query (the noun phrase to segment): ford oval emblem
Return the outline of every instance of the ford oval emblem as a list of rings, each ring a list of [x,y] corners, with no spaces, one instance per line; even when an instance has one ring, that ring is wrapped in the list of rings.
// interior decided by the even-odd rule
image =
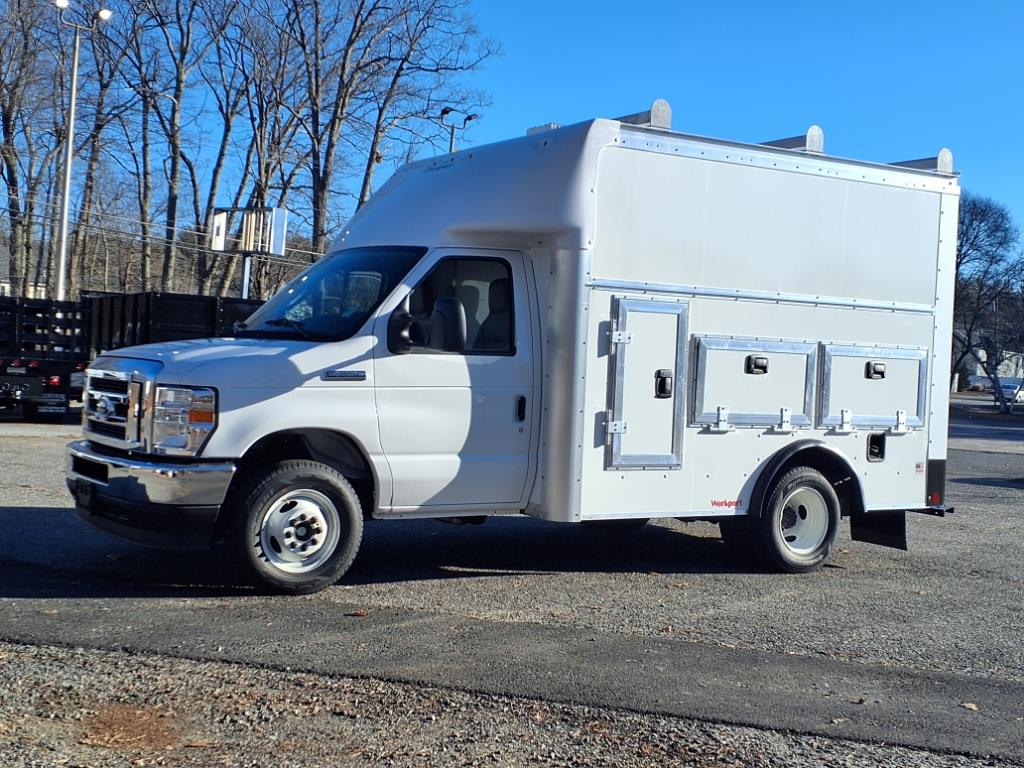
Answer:
[[[102,420],[107,421],[115,412],[115,406],[109,398],[102,395],[96,405],[95,414]]]

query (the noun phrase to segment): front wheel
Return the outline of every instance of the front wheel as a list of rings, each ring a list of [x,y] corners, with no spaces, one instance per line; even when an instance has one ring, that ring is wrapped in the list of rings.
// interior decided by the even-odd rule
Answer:
[[[336,582],[350,568],[361,542],[363,523],[361,506],[357,495],[345,477],[328,465],[313,461],[289,460],[273,465],[268,472],[252,479],[239,495],[240,503],[234,511],[234,524],[228,534],[228,543],[239,555],[249,573],[259,585],[287,594],[306,594],[318,591]]]
[[[798,573],[810,571],[820,566],[830,553],[837,535],[840,518],[840,503],[832,486],[822,473],[810,467],[796,467],[787,472],[775,481],[769,493],[759,521],[759,553],[768,566],[787,572]]]

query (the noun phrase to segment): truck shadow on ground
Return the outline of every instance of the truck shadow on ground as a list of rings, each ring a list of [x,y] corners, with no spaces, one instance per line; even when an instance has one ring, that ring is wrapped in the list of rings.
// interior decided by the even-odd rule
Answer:
[[[688,574],[753,572],[723,545],[712,526],[661,521],[636,531],[596,530],[577,525],[517,519],[492,519],[483,525],[449,525],[430,520],[394,522],[376,521],[366,524],[362,548],[352,568],[339,583],[352,586],[440,579],[497,578],[518,574],[571,572]],[[0,507],[0,598],[217,597],[258,594],[226,566],[223,551],[177,552],[149,549],[113,539],[86,527],[67,509],[15,507]],[[47,546],[38,546],[45,530]]]

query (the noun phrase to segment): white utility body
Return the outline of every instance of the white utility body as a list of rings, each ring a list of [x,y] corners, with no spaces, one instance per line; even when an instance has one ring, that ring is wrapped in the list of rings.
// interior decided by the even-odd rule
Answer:
[[[89,369],[83,440],[70,444],[68,478],[83,518],[118,535],[175,547],[235,538],[261,581],[287,591],[309,591],[336,579],[354,556],[363,519],[525,514],[564,523],[668,517],[723,520],[723,536],[786,570],[807,570],[827,557],[839,516],[850,516],[854,538],[906,548],[904,511],[943,513],[953,286],[959,188],[947,149],[934,160],[887,165],[827,157],[817,126],[800,138],[755,146],[671,132],[667,104],[658,101],[650,112],[617,120],[599,119],[415,163],[400,169],[356,216],[328,253],[253,315],[235,338],[179,342],[116,350]]]

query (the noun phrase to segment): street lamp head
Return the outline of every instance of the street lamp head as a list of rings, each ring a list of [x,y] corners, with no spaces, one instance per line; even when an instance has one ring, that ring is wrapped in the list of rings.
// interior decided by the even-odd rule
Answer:
[[[440,118],[443,120],[446,116],[454,111],[452,107],[446,106],[442,108],[440,114]]]
[[[69,6],[69,0],[54,0],[55,7],[62,11],[67,9]]]
[[[475,113],[467,115],[464,119],[462,127],[465,128],[470,121],[477,119],[479,115]]]
[[[101,22],[106,22],[111,18],[113,14],[111,10],[104,8],[100,8],[94,15],[94,20]],[[67,3],[68,0],[55,0],[58,2],[63,2]]]

